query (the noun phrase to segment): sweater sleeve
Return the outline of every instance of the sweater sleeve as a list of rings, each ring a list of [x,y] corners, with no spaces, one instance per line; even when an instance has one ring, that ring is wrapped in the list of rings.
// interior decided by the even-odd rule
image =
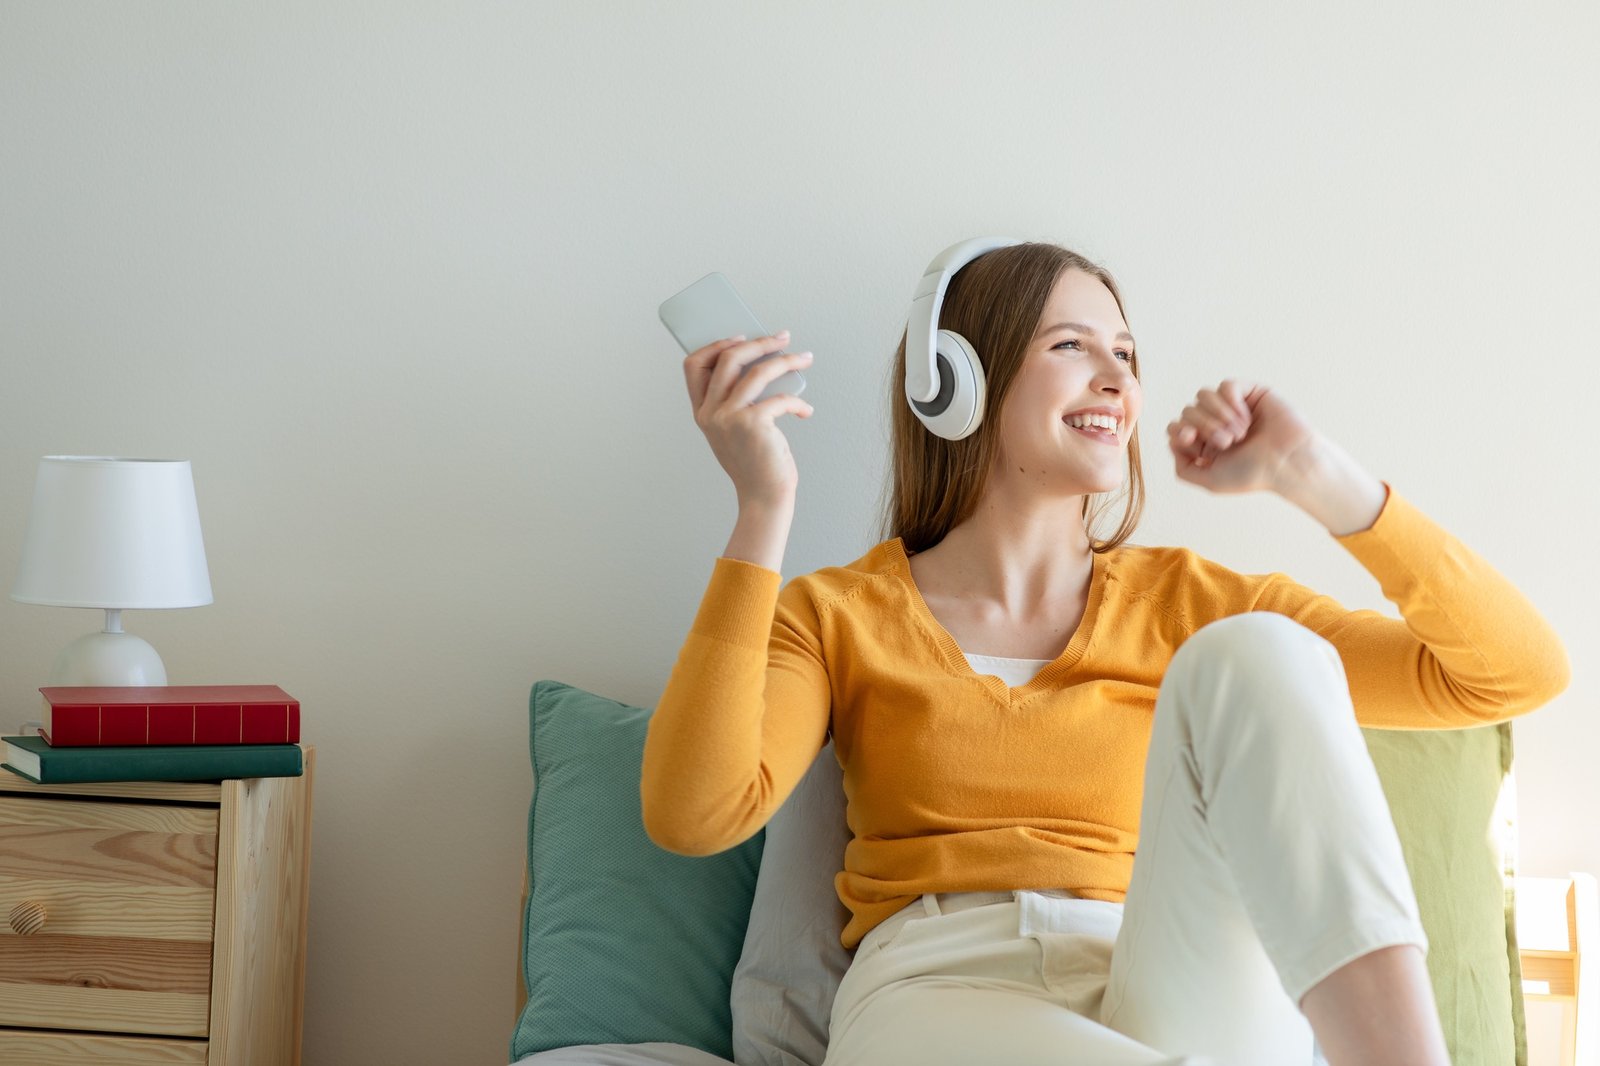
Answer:
[[[1328,640],[1341,654],[1358,722],[1363,726],[1402,729],[1455,728],[1487,724],[1530,712],[1559,695],[1569,684],[1570,666],[1562,640],[1522,593],[1482,558],[1419,511],[1384,482],[1389,496],[1371,528],[1334,538],[1377,579],[1384,595],[1400,609],[1401,621],[1370,610],[1351,611],[1278,573],[1268,576],[1252,609],[1286,614]]]
[[[641,775],[642,814],[646,832],[658,846],[685,855],[710,855],[748,840],[772,817],[814,761],[825,742],[830,721],[830,688],[822,654],[819,623],[811,596],[792,584],[780,592],[781,574],[750,562],[718,557],[707,591],[647,728]]]

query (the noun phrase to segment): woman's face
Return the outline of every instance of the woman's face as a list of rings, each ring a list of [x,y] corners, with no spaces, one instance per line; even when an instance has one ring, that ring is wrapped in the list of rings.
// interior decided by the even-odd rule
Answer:
[[[1142,391],[1132,369],[1134,343],[1111,292],[1098,278],[1081,270],[1069,269],[1057,280],[1005,405],[1000,435],[1000,477],[1026,479],[1064,494],[1113,491],[1122,484],[1128,443],[1142,407]],[[1103,406],[1117,412],[1115,430],[1073,428],[1067,421],[1070,413]]]

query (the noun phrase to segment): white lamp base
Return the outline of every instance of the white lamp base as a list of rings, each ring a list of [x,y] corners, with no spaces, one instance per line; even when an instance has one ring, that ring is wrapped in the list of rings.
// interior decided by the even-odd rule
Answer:
[[[124,632],[94,632],[77,639],[64,649],[54,665],[49,684],[61,686],[163,686],[167,684],[167,675],[162,661],[153,646],[138,636]]]

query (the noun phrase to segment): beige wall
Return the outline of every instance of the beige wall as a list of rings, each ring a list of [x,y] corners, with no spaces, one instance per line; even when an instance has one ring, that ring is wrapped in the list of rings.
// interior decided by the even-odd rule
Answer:
[[[0,579],[10,585],[38,456],[62,452],[192,459],[217,601],[202,610],[130,613],[181,682],[277,682],[304,700],[307,740],[319,745],[306,1046],[311,1065],[504,1062],[527,795],[525,698],[532,681],[550,676],[647,706],[657,698],[734,517],[734,495],[689,416],[678,351],[655,317],[661,299],[713,268],[729,274],[766,324],[816,352],[809,422],[785,421],[804,480],[785,575],[853,559],[873,543],[885,454],[885,372],[919,272],[948,243],[989,232],[1062,242],[1108,264],[1123,284],[1146,375],[1147,516],[1136,541],[1184,544],[1244,572],[1284,571],[1348,605],[1394,612],[1362,569],[1302,513],[1271,496],[1212,497],[1173,478],[1163,427],[1197,391],[1231,376],[1264,382],[1514,580],[1563,634],[1575,667],[1570,691],[1519,726],[1523,866],[1535,874],[1600,869],[1600,802],[1594,481],[1600,161],[1600,8],[1579,1],[1473,15],[1435,4],[1218,14],[1214,5],[923,4],[9,3],[0,17]],[[7,729],[28,715],[57,648],[97,623],[89,612],[0,604],[0,700]]]

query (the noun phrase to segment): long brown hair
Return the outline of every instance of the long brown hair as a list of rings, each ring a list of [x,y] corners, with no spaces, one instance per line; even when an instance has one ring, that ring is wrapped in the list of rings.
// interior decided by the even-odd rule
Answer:
[[[991,250],[966,265],[949,280],[937,325],[965,336],[982,359],[986,383],[985,412],[979,428],[963,440],[951,441],[936,436],[916,418],[905,397],[906,335],[902,333],[888,384],[892,431],[892,462],[890,490],[880,530],[881,539],[901,538],[908,553],[930,549],[973,513],[982,496],[999,448],[1000,414],[1043,315],[1045,304],[1059,277],[1070,268],[1085,271],[1104,283],[1127,320],[1120,292],[1109,271],[1076,253],[1053,244],[1032,242]],[[1092,552],[1106,552],[1127,540],[1139,523],[1145,496],[1137,425],[1128,445],[1129,475],[1115,493],[1085,494],[1084,523]],[[1121,497],[1129,500],[1120,524],[1109,540],[1096,540],[1092,524]],[[1130,360],[1134,377],[1140,379],[1137,354]]]

